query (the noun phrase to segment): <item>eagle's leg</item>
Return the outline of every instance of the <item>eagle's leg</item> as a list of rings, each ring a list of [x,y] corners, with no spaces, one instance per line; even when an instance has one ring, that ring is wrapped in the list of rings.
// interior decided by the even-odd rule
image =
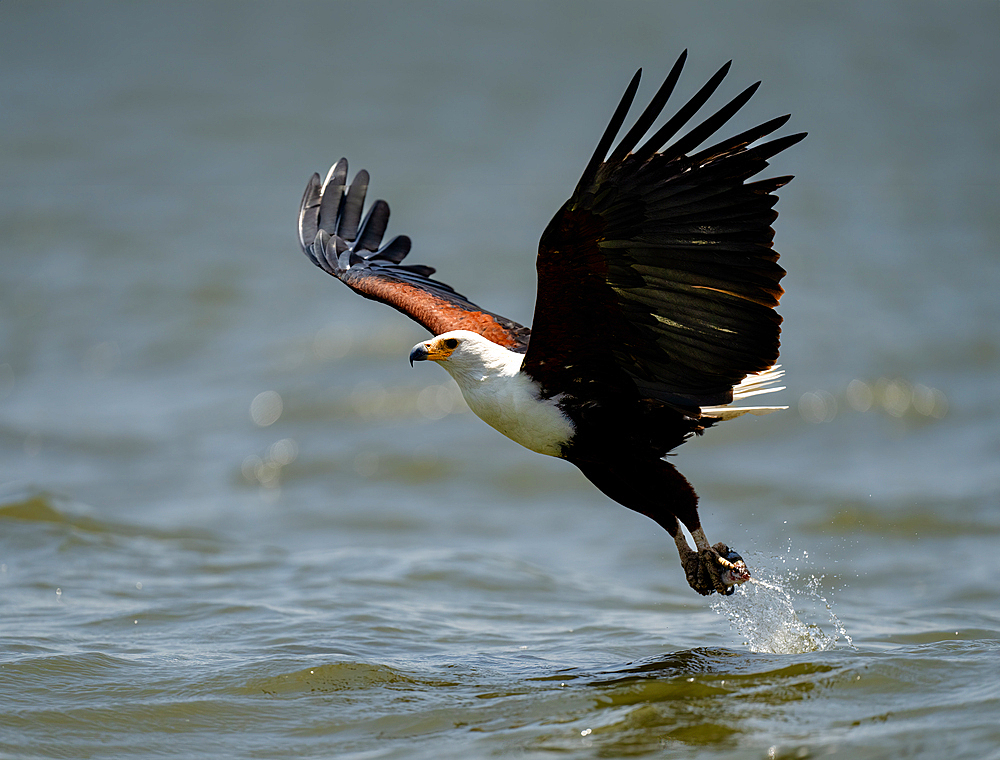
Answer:
[[[574,461],[587,478],[611,498],[626,507],[651,518],[667,531],[675,541],[687,581],[694,590],[703,595],[709,595],[715,592],[726,595],[732,594],[736,586],[748,580],[750,576],[741,557],[721,542],[711,547],[700,524],[697,495],[686,479],[669,463],[663,460],[621,459],[606,457],[596,466],[590,462]],[[695,549],[690,548],[681,527],[683,523],[695,540]]]
[[[750,575],[741,556],[721,542],[711,547],[700,525],[691,531],[697,550],[691,550],[682,532],[678,530],[674,537],[689,586],[701,594],[708,595],[715,591],[723,595],[731,595],[737,586],[750,579]]]

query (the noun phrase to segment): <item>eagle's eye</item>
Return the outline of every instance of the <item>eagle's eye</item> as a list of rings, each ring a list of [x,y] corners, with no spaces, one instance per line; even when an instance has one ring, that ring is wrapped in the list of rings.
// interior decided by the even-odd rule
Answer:
[[[443,341],[445,347],[449,349],[455,349],[459,343],[458,339],[454,338],[450,338]]]

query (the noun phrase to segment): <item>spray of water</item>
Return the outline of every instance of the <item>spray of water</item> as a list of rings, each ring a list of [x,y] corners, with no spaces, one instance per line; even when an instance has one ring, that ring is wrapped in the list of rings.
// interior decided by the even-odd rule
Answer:
[[[808,563],[808,554],[803,551],[799,557],[791,557],[791,547],[784,556],[769,558],[752,554],[745,557],[753,575],[752,580],[739,587],[733,595],[721,598],[711,605],[716,612],[727,617],[734,629],[744,636],[750,651],[789,654],[833,649],[842,637],[847,646],[853,647],[852,639],[833,611],[831,603],[820,592],[823,578],[798,569],[798,563]]]

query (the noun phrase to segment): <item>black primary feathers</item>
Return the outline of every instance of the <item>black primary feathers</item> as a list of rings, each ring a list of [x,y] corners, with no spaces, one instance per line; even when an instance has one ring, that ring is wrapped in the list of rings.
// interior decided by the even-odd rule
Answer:
[[[543,232],[537,260],[538,285],[531,343],[523,369],[553,392],[580,391],[601,377],[617,392],[635,392],[696,414],[698,407],[732,402],[732,387],[751,373],[769,368],[777,359],[780,318],[774,310],[782,291],[779,282],[784,273],[772,248],[775,190],[791,180],[790,176],[748,184],[746,180],[766,168],[768,158],[805,137],[803,133],[747,148],[788,121],[783,116],[688,156],[742,108],[758,86],[754,84],[663,150],[663,143],[678,133],[718,87],[729,68],[727,64],[642,145],[636,144],[656,120],[671,95],[686,57],[682,55],[653,99],[616,148],[604,159],[635,95],[638,73],[629,87],[574,192]]]

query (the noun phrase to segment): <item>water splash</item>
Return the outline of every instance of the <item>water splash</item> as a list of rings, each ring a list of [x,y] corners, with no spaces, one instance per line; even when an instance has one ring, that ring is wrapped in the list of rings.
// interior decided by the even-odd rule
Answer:
[[[731,625],[745,637],[747,646],[754,652],[789,654],[833,649],[841,638],[852,648],[853,643],[844,626],[834,613],[830,602],[820,593],[823,577],[799,572],[795,566],[799,558],[789,560],[790,548],[784,557],[765,558],[751,553],[747,561],[753,575],[752,580],[740,586],[732,596],[720,598],[711,605],[716,612],[729,618]],[[780,572],[770,565],[779,562],[785,566]],[[833,631],[828,632],[818,623],[809,621],[818,620]],[[801,560],[806,561],[809,555],[802,551]]]

